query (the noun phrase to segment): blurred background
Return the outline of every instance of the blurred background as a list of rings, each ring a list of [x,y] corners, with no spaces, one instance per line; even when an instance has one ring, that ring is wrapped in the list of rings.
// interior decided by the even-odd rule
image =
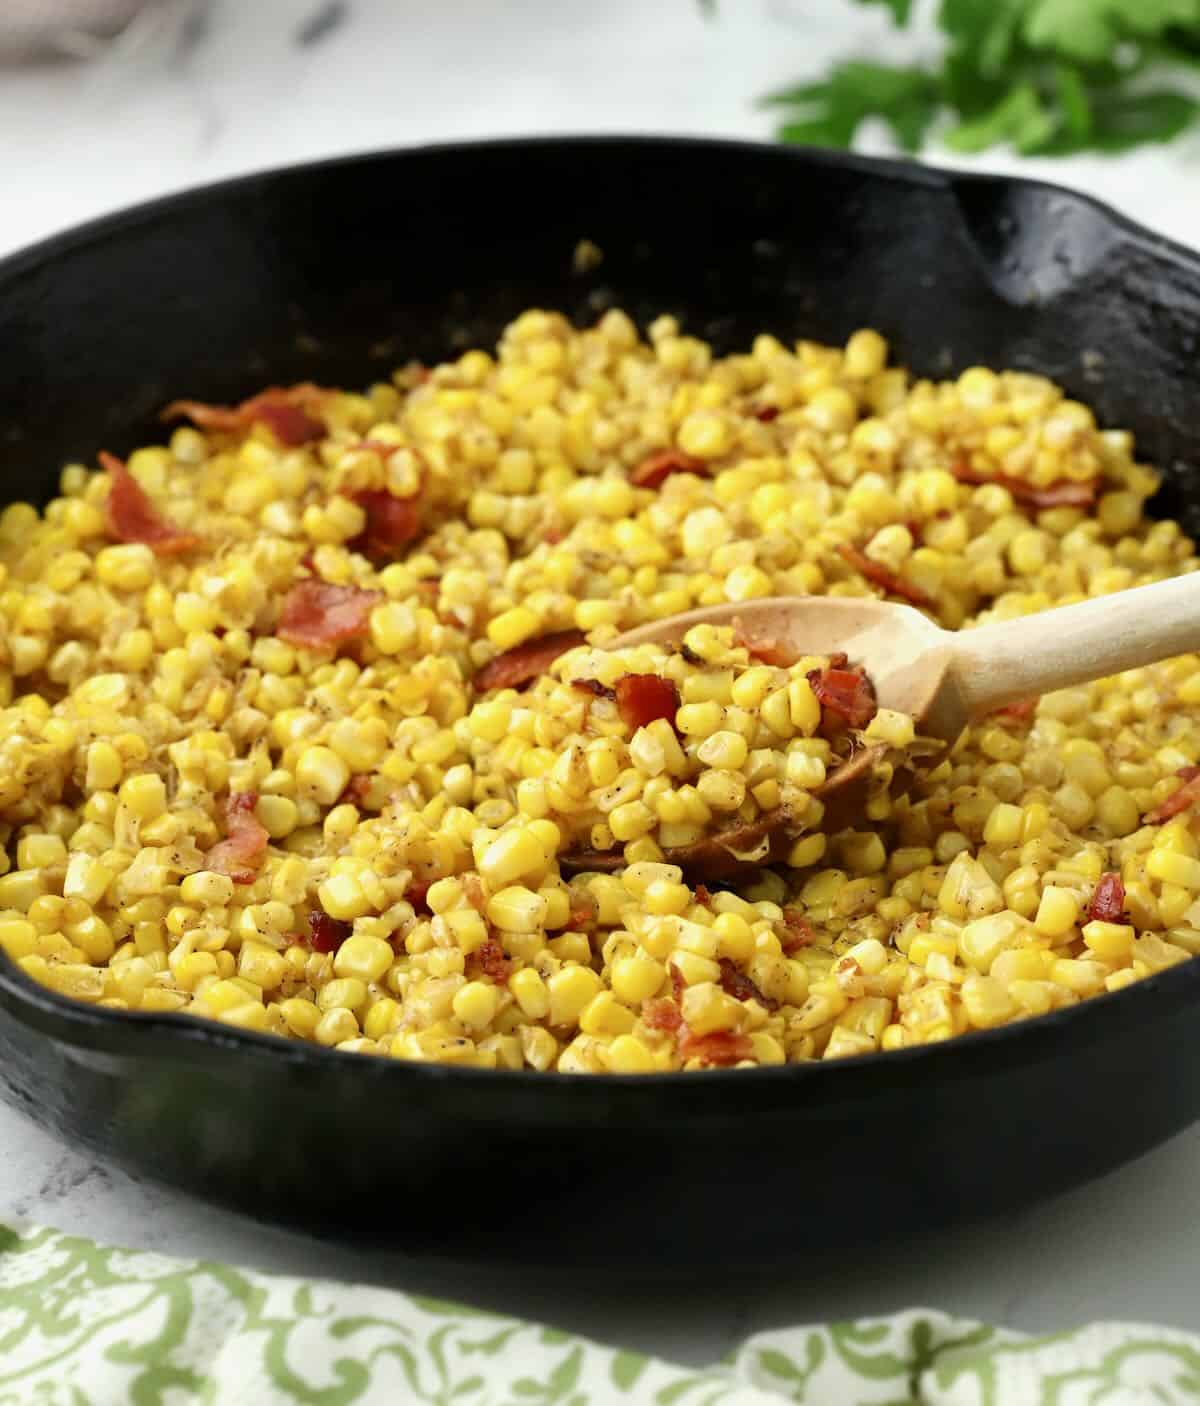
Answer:
[[[760,106],[761,95],[808,79],[826,78],[847,60],[938,66],[945,43],[934,6],[917,4],[904,30],[894,22],[909,11],[907,0],[451,0],[425,5],[386,0],[6,0],[0,7],[0,254],[76,221],[156,194],[252,169],[343,152],[450,139],[545,132],[670,132],[769,140],[790,112]],[[1200,244],[1200,123],[1176,122],[1182,133],[1163,143],[1171,115],[1155,105],[1147,144],[1117,156],[1095,150],[1099,134],[1041,143],[1074,154],[1021,156],[1010,142],[1032,145],[1020,74],[1003,72],[978,97],[988,108],[966,145],[999,138],[978,155],[947,147],[932,126],[921,155],[935,161],[1036,174],[1087,189],[1177,240]],[[1107,62],[1126,26],[1140,35],[1147,8],[1130,0],[1094,0],[1097,25],[1088,26],[1089,0],[1030,0],[1034,23],[1070,19],[1058,41]],[[825,132],[839,127],[840,100],[890,103],[903,126],[914,114],[911,92],[881,93],[890,80],[861,62],[841,88],[822,92]],[[1200,67],[1175,62],[1197,36],[1176,33],[1170,68],[1172,89],[1200,97]],[[1044,71],[1047,101],[1066,101],[1070,123],[1079,118],[1065,63],[1058,55]],[[895,151],[894,129],[868,115],[854,133],[862,151]],[[994,46],[994,33],[980,32],[950,42]],[[1014,6],[975,4],[972,12],[997,16]],[[1146,126],[1148,109],[1137,108],[1131,119]]]

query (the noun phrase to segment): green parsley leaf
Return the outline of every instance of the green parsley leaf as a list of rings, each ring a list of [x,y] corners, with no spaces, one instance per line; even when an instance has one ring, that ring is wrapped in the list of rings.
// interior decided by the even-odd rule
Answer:
[[[1032,48],[1052,51],[1066,58],[1084,63],[1105,61],[1122,41],[1159,37],[1175,26],[1195,28],[1200,25],[1200,0],[1035,0],[1024,22],[1023,36]]]
[[[850,146],[863,120],[878,116],[889,125],[902,149],[915,152],[922,144],[941,104],[937,82],[921,67],[893,67],[851,60],[836,67],[825,82],[797,86],[768,96],[763,103],[792,109],[788,119],[777,129],[780,139],[791,144]]]
[[[1047,108],[1031,83],[1025,82],[1014,89],[990,110],[971,121],[961,123],[946,134],[945,143],[954,150],[965,153],[977,152],[997,144],[1009,142],[1021,153],[1034,152],[1053,137],[1056,127],[1054,116]]]
[[[882,118],[905,150],[917,151],[937,128],[952,149],[970,153],[1003,143],[1026,155],[1064,154],[1086,150],[1117,153],[1145,143],[1169,141],[1200,120],[1200,100],[1172,87],[1146,88],[1144,79],[1171,66],[1200,66],[1200,0],[939,0],[935,18],[946,42],[939,64],[902,66],[851,59],[837,63],[824,78],[792,85],[764,99],[765,105],[781,110],[780,138],[792,142],[851,146],[864,120]],[[886,7],[899,26],[910,25],[915,11],[910,0],[856,0]],[[714,10],[717,0],[700,0]]]

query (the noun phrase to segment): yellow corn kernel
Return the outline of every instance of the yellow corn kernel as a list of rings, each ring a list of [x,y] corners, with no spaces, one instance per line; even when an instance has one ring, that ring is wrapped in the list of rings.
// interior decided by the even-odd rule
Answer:
[[[1083,925],[1082,934],[1086,946],[1102,962],[1121,962],[1128,958],[1132,950],[1136,932],[1132,926],[1094,920]]]
[[[619,1002],[612,992],[602,990],[590,1000],[579,1016],[579,1028],[585,1034],[610,1037],[628,1034],[633,1028],[636,1018],[633,1012]]]
[[[544,925],[547,917],[548,903],[546,898],[524,886],[515,885],[502,889],[489,900],[487,906],[487,917],[501,931],[514,933],[536,931]]]
[[[554,1026],[569,1026],[577,1024],[579,1016],[588,1003],[597,995],[602,985],[599,976],[589,968],[577,965],[563,967],[552,975],[546,983],[549,995],[549,1023]]]
[[[369,913],[372,908],[372,903],[357,878],[348,873],[338,873],[332,875],[317,887],[321,906],[329,916],[342,921],[352,921]]]
[[[1150,852],[1146,866],[1149,876],[1165,882],[1176,884],[1193,892],[1200,891],[1200,861],[1185,854],[1155,846]]]
[[[355,934],[345,940],[338,949],[334,957],[334,970],[337,976],[343,978],[356,978],[368,984],[380,981],[391,966],[395,955],[389,943],[380,938]]]
[[[1019,806],[1005,803],[994,806],[988,817],[984,831],[984,840],[986,844],[1001,848],[1007,848],[1020,843],[1022,836],[1023,812]]]
[[[490,1025],[496,1014],[499,1001],[499,992],[495,986],[479,981],[471,981],[462,986],[454,995],[452,1006],[455,1017],[472,1030],[484,1030]]]
[[[489,885],[498,888],[522,878],[540,879],[547,869],[551,856],[530,825],[505,830],[488,845],[479,862],[479,872]]]
[[[233,881],[225,875],[210,871],[202,870],[184,877],[180,887],[180,895],[184,903],[201,909],[225,907],[232,900],[235,888]]]
[[[642,953],[620,958],[613,963],[610,978],[613,993],[621,1000],[632,1006],[639,1006],[643,1001],[653,998],[661,988],[666,977],[666,966],[662,963]]]
[[[1063,937],[1072,930],[1078,920],[1080,909],[1079,898],[1072,890],[1052,885],[1044,887],[1034,922],[1037,931],[1044,936],[1054,939]]]
[[[524,606],[517,606],[494,617],[487,626],[487,637],[496,648],[502,651],[510,649],[541,632],[543,623],[536,613]]]
[[[654,1072],[657,1068],[653,1053],[643,1042],[630,1034],[624,1033],[617,1035],[608,1048],[608,1059],[610,1072],[617,1074],[634,1074]]]
[[[538,1020],[545,1018],[550,1011],[550,995],[545,982],[540,974],[531,966],[515,972],[509,979],[508,986],[522,1013],[531,1019]]]
[[[325,807],[334,805],[345,789],[351,777],[350,768],[342,758],[330,748],[318,745],[306,748],[301,754],[295,768],[296,781],[302,795],[306,795]]]
[[[312,1038],[318,1043],[327,1047],[335,1047],[358,1037],[360,1033],[360,1027],[353,1011],[342,1007],[326,1010],[320,1017],[312,1032]]]

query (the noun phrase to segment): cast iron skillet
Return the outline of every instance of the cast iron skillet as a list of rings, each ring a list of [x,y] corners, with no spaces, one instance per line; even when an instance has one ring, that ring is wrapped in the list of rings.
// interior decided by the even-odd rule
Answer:
[[[883,329],[901,360],[932,376],[980,363],[1042,370],[1097,407],[1103,422],[1135,429],[1144,457],[1170,470],[1160,509],[1200,528],[1200,427],[1195,384],[1200,312],[1200,260],[1076,195],[1027,181],[959,176],[904,165],[730,143],[650,139],[552,139],[411,150],[271,172],[152,203],[55,238],[0,264],[0,458],[7,497],[48,497],[62,461],[127,450],[160,434],[155,412],[174,396],[234,400],[267,382],[363,383],[394,363],[491,343],[508,317],[536,304],[588,320],[614,302],[644,320],[668,310],[723,349],[744,346],[758,330],[837,341],[862,324]],[[845,1243],[995,1212],[1077,1184],[1145,1151],[1200,1114],[1200,961],[1046,1018],[937,1046],[827,1065],[623,1079],[473,1071],[335,1054],[182,1018],[97,1011],[42,991],[0,962],[0,1073],[6,1096],[67,1141],[251,1215],[337,1231],[391,1235],[410,1249],[518,1260],[572,1259],[650,1264],[779,1260],[812,1245]],[[585,236],[605,251],[602,266],[586,276],[572,272],[572,249]]]

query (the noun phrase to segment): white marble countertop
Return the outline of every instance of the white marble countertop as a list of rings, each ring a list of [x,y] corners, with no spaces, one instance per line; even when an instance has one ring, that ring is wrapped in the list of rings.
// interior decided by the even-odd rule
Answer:
[[[800,0],[724,0],[719,24],[704,24],[689,0],[451,0],[350,0],[331,6],[316,0],[212,0],[205,22],[182,39],[161,36],[121,62],[0,72],[0,254],[84,218],[154,194],[255,168],[335,153],[452,138],[542,132],[663,131],[763,138],[769,127],[751,97],[807,71],[850,41],[877,49],[884,21],[870,11]],[[1102,1317],[1160,1321],[1200,1331],[1200,1127],[1097,1184],[992,1225],[861,1252],[808,1258],[789,1272],[725,1283],[719,1274],[640,1297],[628,1285],[567,1273],[502,1276],[336,1246],[254,1224],[100,1166],[60,1146],[7,1108],[0,1108],[0,1217],[39,1220],[106,1240],[273,1269],[387,1283],[545,1319],[609,1340],[697,1363],[714,1359],[748,1331],[787,1322],[860,1315],[920,1303],[1036,1331]],[[1180,241],[1200,245],[1200,136],[1111,162],[1087,158],[1037,163],[988,157],[989,170],[1022,169],[1089,190]],[[298,38],[320,10],[338,21],[306,44]]]

